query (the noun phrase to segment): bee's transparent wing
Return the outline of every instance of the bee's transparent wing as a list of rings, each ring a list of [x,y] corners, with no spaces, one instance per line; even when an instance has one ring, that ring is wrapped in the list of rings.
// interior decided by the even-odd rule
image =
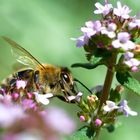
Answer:
[[[33,68],[37,66],[37,65],[44,69],[44,66],[34,57],[26,50],[14,41],[6,37],[1,37],[8,43],[9,43],[12,48],[12,53],[14,57],[15,57],[18,62],[24,65],[31,67],[33,67]]]

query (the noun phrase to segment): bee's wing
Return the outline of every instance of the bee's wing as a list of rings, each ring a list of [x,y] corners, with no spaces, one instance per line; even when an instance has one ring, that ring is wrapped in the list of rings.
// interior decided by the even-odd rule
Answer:
[[[39,66],[44,69],[44,66],[34,57],[26,50],[14,41],[6,37],[2,37],[5,41],[11,45],[12,49],[12,54],[16,57],[17,61],[24,65],[26,65],[30,67],[34,67],[38,65]]]

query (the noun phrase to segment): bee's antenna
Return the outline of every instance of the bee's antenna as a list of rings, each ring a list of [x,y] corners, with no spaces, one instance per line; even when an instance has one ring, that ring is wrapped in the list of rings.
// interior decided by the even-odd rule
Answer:
[[[79,83],[86,89],[88,89],[86,90],[90,92],[91,95],[92,93],[93,92],[80,81],[78,79],[74,78],[74,81]]]

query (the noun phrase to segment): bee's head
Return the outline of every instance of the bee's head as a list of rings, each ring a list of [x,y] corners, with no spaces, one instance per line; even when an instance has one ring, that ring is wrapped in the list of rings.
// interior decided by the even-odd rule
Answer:
[[[61,69],[60,77],[61,79],[61,88],[67,92],[73,92],[74,90],[74,81],[71,73],[69,69],[65,67]]]
[[[68,68],[65,67],[61,69],[60,77],[63,82],[68,84],[72,84],[73,83],[73,79],[70,71]]]
[[[83,86],[84,88],[88,90],[88,92],[92,94],[92,93],[83,83],[78,80],[79,79],[73,78],[73,77],[69,69],[67,68],[62,68],[61,71],[61,75],[60,73],[61,81],[60,79],[61,82],[60,83],[61,87],[63,90],[64,91],[68,94],[71,95],[72,94],[76,94],[76,96],[79,91],[77,87],[76,82],[77,82]]]

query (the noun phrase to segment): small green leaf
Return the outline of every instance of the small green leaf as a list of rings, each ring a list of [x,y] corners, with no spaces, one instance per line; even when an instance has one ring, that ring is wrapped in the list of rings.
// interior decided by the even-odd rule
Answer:
[[[102,65],[103,64],[102,61],[102,57],[96,57],[94,56],[91,61],[91,63],[78,63],[72,64],[71,68],[72,67],[80,67],[88,69],[93,69],[97,67],[98,65]]]
[[[119,71],[116,75],[116,77],[119,83],[127,88],[131,90],[135,93],[139,95],[140,95],[140,85],[139,81],[138,81],[127,72],[123,73],[119,73]]]
[[[71,135],[71,136],[64,139],[65,140],[93,140],[93,138],[95,135],[93,134],[96,134],[87,127],[84,127],[82,128],[76,132]]]
[[[95,64],[87,63],[74,63],[76,64],[72,64],[71,67],[80,67],[88,69],[92,69],[96,68],[99,64]]]

